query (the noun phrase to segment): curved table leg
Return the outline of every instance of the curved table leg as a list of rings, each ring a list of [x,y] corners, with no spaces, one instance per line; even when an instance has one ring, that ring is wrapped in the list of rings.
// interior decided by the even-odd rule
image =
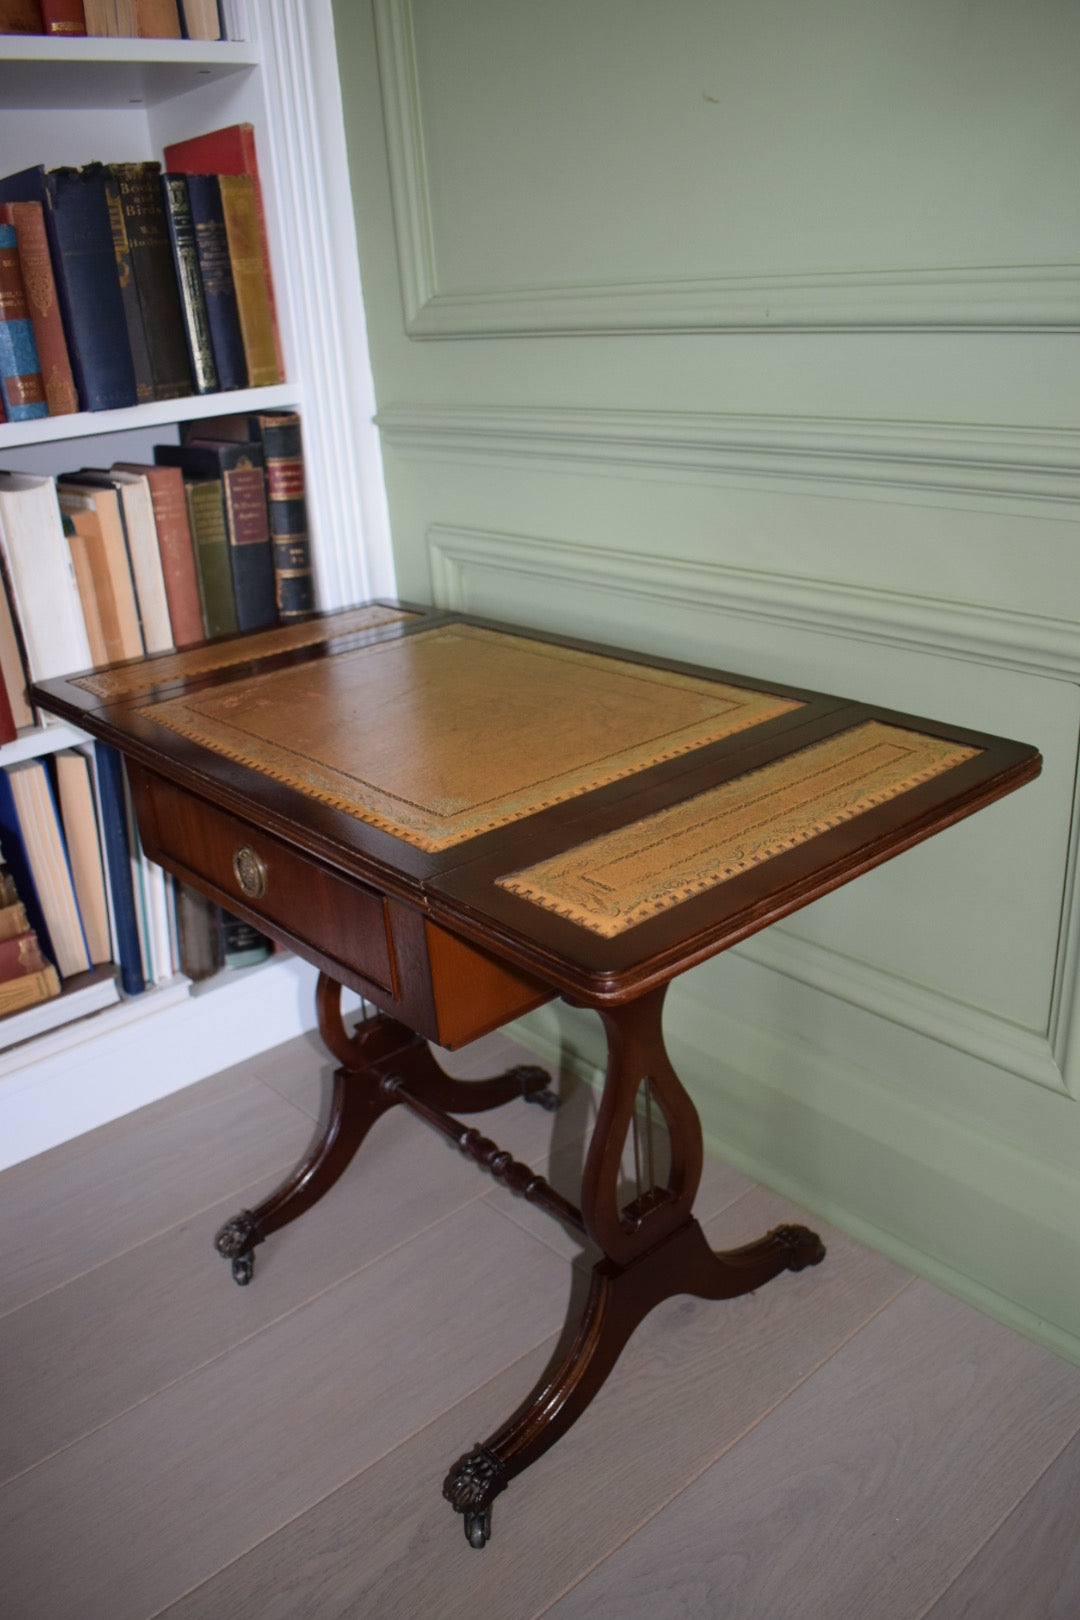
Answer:
[[[316,987],[320,1037],[342,1065],[335,1073],[330,1108],[305,1156],[283,1182],[253,1210],[242,1210],[223,1224],[213,1240],[218,1253],[230,1261],[234,1279],[243,1286],[250,1281],[254,1266],[254,1250],[268,1235],[300,1216],[328,1192],[348,1166],[376,1120],[396,1103],[396,1097],[381,1083],[387,1075],[401,1076],[415,1092],[442,1108],[466,1113],[487,1110],[520,1097],[550,1106],[559,1099],[549,1089],[546,1070],[521,1064],[490,1080],[457,1081],[443,1072],[423,1039],[393,1020],[379,1015],[364,1022],[352,1033],[346,1030],[341,1013],[341,986],[322,974]]]
[[[593,1270],[589,1294],[570,1346],[551,1366],[507,1423],[455,1465],[444,1483],[444,1495],[464,1518],[465,1533],[472,1547],[483,1547],[490,1535],[492,1502],[510,1480],[548,1450],[584,1411],[603,1384],[637,1325],[663,1300],[682,1293],[723,1300],[755,1290],[784,1270],[798,1271],[825,1258],[821,1240],[807,1228],[783,1225],[751,1245],[720,1253],[712,1251],[690,1209],[702,1166],[698,1117],[664,1054],[660,1026],[664,989],[622,1009],[603,1013],[609,1036],[609,1064],[604,1094],[583,1177],[582,1213],[588,1230],[606,1252]],[[622,1150],[640,1082],[649,1076],[672,1135],[672,1163],[667,1185],[623,1211],[618,1206],[617,1184]]]

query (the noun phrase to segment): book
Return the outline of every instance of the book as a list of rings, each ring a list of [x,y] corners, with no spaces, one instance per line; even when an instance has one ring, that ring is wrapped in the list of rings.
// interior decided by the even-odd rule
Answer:
[[[12,706],[5,687],[0,682],[0,744],[16,741],[17,736],[17,729]]]
[[[86,35],[86,24],[83,0],[41,0],[41,9],[44,26],[43,30],[47,35],[77,37]]]
[[[117,463],[115,470],[142,474],[146,478],[150,493],[173,643],[178,648],[203,640],[205,634],[192,539],[184,490],[183,474],[179,468],[135,463]]]
[[[198,255],[194,223],[191,211],[187,178],[181,174],[162,174],[161,183],[164,211],[179,294],[185,339],[195,391],[201,393],[218,391],[219,381]]]
[[[62,513],[70,519],[77,532],[84,536],[91,561],[101,623],[110,662],[142,655],[144,647],[119,498],[114,488],[98,486],[77,473],[57,479],[57,494]]]
[[[220,480],[224,499],[229,563],[237,630],[246,631],[277,624],[277,615],[261,444],[252,441],[238,442],[193,438],[181,445],[155,445],[155,460],[161,464],[179,466],[188,480]]]
[[[251,924],[218,907],[218,923],[221,936],[222,965],[227,968],[236,969],[255,965],[267,959],[274,949],[272,941]]]
[[[119,282],[101,164],[78,169],[62,168],[47,171],[40,165],[0,179],[0,202],[40,202],[42,208],[69,356],[82,410],[92,411],[128,407],[136,402],[135,380]]]
[[[275,345],[270,290],[260,249],[254,192],[250,176],[221,174],[218,181],[235,291],[249,385],[255,387],[272,385],[283,379]]]
[[[67,847],[77,901],[82,919],[91,963],[97,965],[110,961],[113,956],[104,866],[98,829],[98,820],[89,763],[85,755],[77,749],[59,751],[53,758],[62,827]]]
[[[61,996],[61,983],[55,967],[43,957],[35,935],[27,935],[26,956],[20,957],[17,970],[8,974],[0,980],[0,1017],[5,1018],[12,1014]]]
[[[135,382],[136,404],[152,403],[156,397],[148,334],[135,278],[130,244],[120,197],[119,181],[104,168],[104,188],[113,242],[116,275],[124,314],[127,339]]]
[[[44,761],[31,758],[0,771],[0,844],[36,933],[62,979],[90,968],[90,959],[58,811]],[[40,926],[32,913],[31,892],[41,915]],[[24,867],[25,881],[19,870],[19,862]]]
[[[16,229],[12,224],[0,223],[0,383],[7,419],[13,422],[47,416],[48,409],[17,245]]]
[[[161,165],[154,161],[106,164],[104,182],[121,282],[127,328],[136,370],[137,399],[165,400],[191,395],[193,387],[181,304],[160,183]]]
[[[90,542],[85,531],[77,529],[71,515],[63,510],[63,498],[60,499],[65,533],[76,577],[92,661],[96,668],[110,663],[109,651],[102,622]],[[100,526],[97,522],[96,515],[91,512],[90,516],[100,538]]]
[[[17,246],[30,318],[32,323],[49,416],[72,414],[79,409],[79,401],[71,366],[53,271],[42,206],[39,202],[11,202],[0,205],[0,221],[15,226]]]
[[[43,22],[38,0],[0,0],[0,34],[22,33],[39,34],[43,32]]]
[[[88,484],[113,489],[119,498],[126,546],[145,651],[150,652],[172,650],[173,642],[152,498],[147,479],[140,473],[115,467],[109,469],[83,468],[77,476]]]
[[[183,33],[185,38],[196,40],[216,40],[222,38],[222,32],[217,0],[180,0]]]
[[[28,928],[22,933],[0,941],[0,984],[13,978],[43,972],[50,964],[46,963],[35,933]]]
[[[253,125],[247,122],[240,122],[164,147],[165,168],[190,174],[247,175],[251,178],[256,210],[258,237],[270,303],[277,374],[275,381],[284,379],[283,355],[276,311],[273,277]]]
[[[240,320],[219,185],[218,176],[192,173],[186,176],[188,198],[195,240],[196,253],[219,389],[225,391],[247,387],[248,378]]]
[[[205,635],[211,639],[237,632],[236,608],[229,562],[229,549],[222,483],[220,479],[200,480],[184,480],[184,485],[196,567]]]
[[[5,570],[0,566],[0,675],[17,729],[33,726],[35,722],[35,713],[27,695],[27,678],[25,654],[18,625],[13,616]]]
[[[0,546],[12,602],[21,630],[30,680],[46,679],[89,667],[92,662],[75,574],[53,479],[42,476],[0,471]]]
[[[271,540],[277,609],[281,620],[286,621],[313,611],[315,607],[314,583],[311,557],[300,417],[296,412],[261,413],[254,418],[264,452],[269,531]]]
[[[24,903],[15,897],[0,906],[0,940],[7,940],[31,930]],[[14,883],[7,874],[11,894],[16,894]]]
[[[93,745],[98,789],[100,825],[112,906],[117,957],[121,986],[126,995],[135,996],[147,988],[142,969],[131,868],[127,823],[125,784],[122,758],[116,750],[99,741]]]
[[[182,38],[179,13],[178,0],[136,0],[136,32],[140,37],[163,38]]]
[[[223,964],[222,951],[222,938],[218,923],[219,907],[200,892],[182,882],[176,885],[176,903],[180,970],[194,982],[199,982],[219,971]]]
[[[136,34],[136,0],[84,0],[84,11],[88,35],[99,37],[130,37]]]

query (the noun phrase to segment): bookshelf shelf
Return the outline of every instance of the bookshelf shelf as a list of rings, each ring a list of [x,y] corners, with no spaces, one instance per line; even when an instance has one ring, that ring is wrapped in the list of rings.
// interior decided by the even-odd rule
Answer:
[[[86,412],[21,422],[0,424],[0,453],[24,447],[78,440],[124,432],[170,427],[178,423],[213,416],[283,409],[295,403],[296,388],[288,384],[279,384],[268,388],[239,390],[150,403],[112,411]]]
[[[151,107],[235,75],[252,71],[259,64],[259,52],[252,44],[139,39],[70,39],[7,35],[0,40],[0,105],[13,109],[63,109],[66,113],[94,108]]]
[[[0,769],[30,758],[39,758],[57,751],[84,743],[88,740],[87,735],[73,726],[64,722],[22,730],[14,741],[0,745]]]

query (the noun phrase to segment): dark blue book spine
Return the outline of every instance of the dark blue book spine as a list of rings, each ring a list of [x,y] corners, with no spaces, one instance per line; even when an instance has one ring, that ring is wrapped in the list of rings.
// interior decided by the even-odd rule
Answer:
[[[7,772],[0,769],[0,856],[14,881],[17,893],[25,908],[30,926],[36,934],[42,953],[55,965],[56,957],[30,867],[25,841]]]
[[[145,989],[135,904],[125,803],[125,787],[121,757],[113,748],[99,741],[94,744],[97,769],[102,841],[106,859],[117,939],[121,985],[127,995],[137,995]]]
[[[230,390],[247,387],[247,370],[234,283],[217,175],[188,174],[187,179],[188,195],[207,316],[220,390]]]
[[[82,169],[64,168],[46,172],[41,165],[0,180],[0,201],[38,201],[42,206],[69,354],[82,410],[100,410],[126,407],[136,403],[136,390],[101,164]]]

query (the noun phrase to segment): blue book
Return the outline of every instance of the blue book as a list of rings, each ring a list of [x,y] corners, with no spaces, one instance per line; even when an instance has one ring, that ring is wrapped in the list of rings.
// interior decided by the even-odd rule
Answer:
[[[43,951],[54,963],[62,979],[90,970],[90,958],[59,814],[48,772],[42,760],[32,759],[0,771],[0,847]]]
[[[48,408],[35,337],[26,296],[14,224],[0,224],[0,390],[8,420],[15,422],[48,416]]]
[[[186,180],[197,255],[213,354],[221,390],[246,388],[248,379],[239,315],[218,180],[216,174],[187,174]]]
[[[116,933],[121,985],[126,995],[137,995],[145,989],[133,883],[125,798],[125,786],[121,756],[110,746],[99,741],[94,743],[102,839],[113,907],[113,917]]]
[[[41,203],[70,359],[82,410],[93,411],[126,407],[136,403],[136,387],[101,164],[91,164],[81,169],[63,168],[47,171],[41,164],[0,180],[0,202],[37,202]]]
[[[55,955],[31,869],[25,840],[7,772],[0,769],[0,857],[13,879],[19,899],[24,906],[29,924],[36,934],[42,953],[55,965]]]

